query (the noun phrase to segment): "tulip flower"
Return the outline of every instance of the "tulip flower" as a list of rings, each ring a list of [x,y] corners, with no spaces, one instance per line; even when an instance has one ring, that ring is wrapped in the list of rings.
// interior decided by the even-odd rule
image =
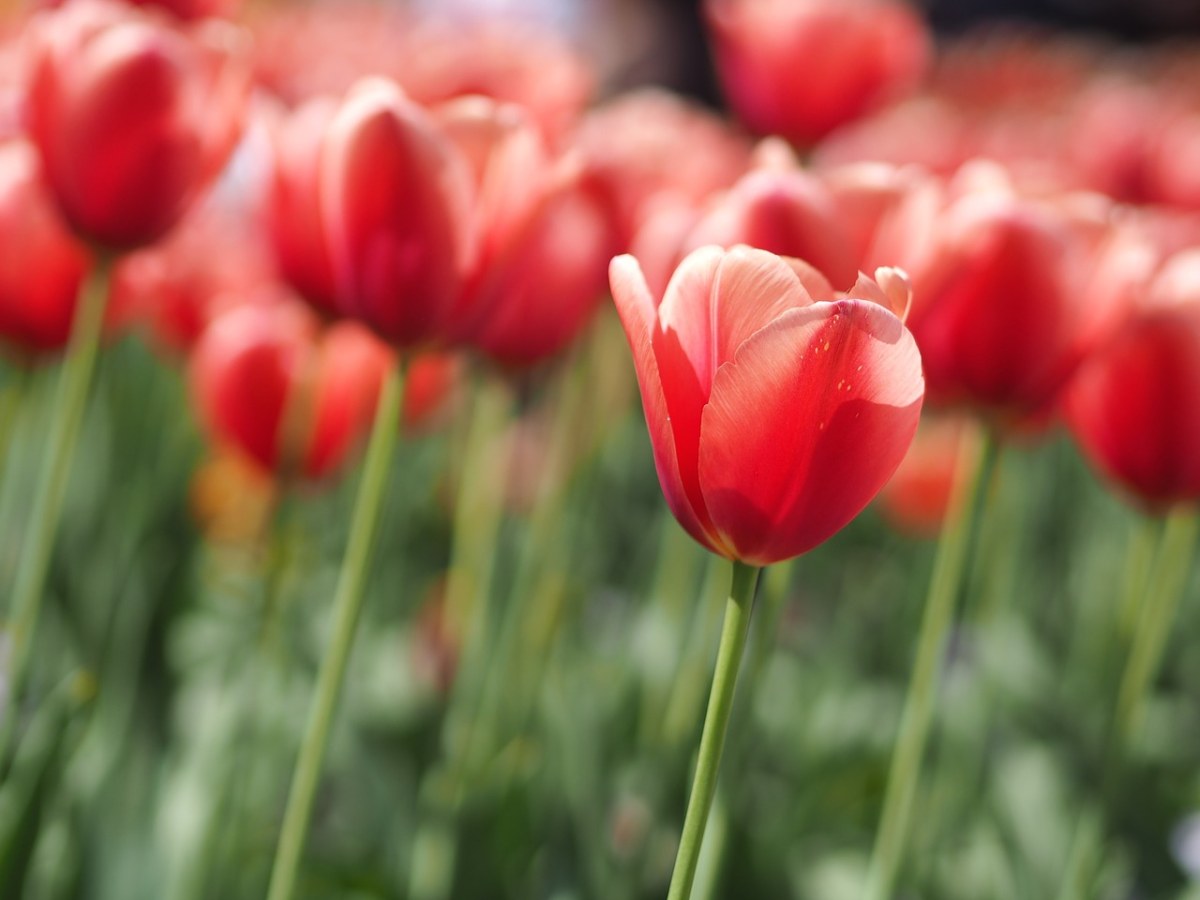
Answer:
[[[876,494],[900,464],[916,429],[925,390],[919,353],[902,320],[911,299],[907,280],[897,269],[878,269],[875,281],[862,275],[845,298],[834,296],[823,276],[805,263],[744,246],[699,248],[681,263],[660,301],[651,293],[636,258],[620,255],[610,265],[611,290],[632,350],[661,487],[675,519],[704,547],[733,561],[733,576],[691,793],[668,896],[672,900],[689,898],[712,800],[760,567],[810,551],[846,525]]]
[[[41,179],[39,163],[34,149],[24,140],[12,140],[0,147],[0,339],[27,353],[59,350],[67,344],[81,287],[90,266],[89,254],[64,225]]]
[[[1079,363],[1112,332],[1147,273],[1154,254],[1137,237],[1109,223],[1107,203],[1097,213],[1033,203],[998,189],[968,190],[942,208],[932,205],[904,209],[894,233],[909,249],[891,256],[912,275],[916,300],[909,323],[922,352],[931,398],[980,408],[1008,422],[1027,420],[1047,411]]]
[[[841,125],[856,119],[885,101],[913,87],[923,74],[930,56],[930,37],[917,12],[897,0],[707,0],[704,9],[722,87],[738,117],[755,133],[779,135],[798,145],[810,145]]]
[[[446,131],[472,163],[478,187],[475,213],[481,247],[454,317],[453,328],[458,338],[505,366],[527,366],[559,352],[585,327],[604,292],[608,262],[618,247],[615,226],[602,199],[587,186],[577,157],[553,154],[532,122],[517,107],[500,105],[480,97],[449,105],[440,116]]]
[[[302,298],[323,314],[338,316],[336,282],[320,209],[319,160],[324,137],[337,106],[329,98],[319,98],[305,104],[275,130],[273,163],[264,213],[264,226],[273,250],[280,277],[299,293]]]
[[[759,166],[743,176],[724,194],[717,199],[695,225],[685,243],[685,251],[712,244],[728,247],[744,243],[776,254],[806,260],[835,284],[851,284],[856,274],[854,243],[848,228],[841,220],[833,194],[817,177],[805,171],[788,148],[777,141],[767,141],[758,150]]]
[[[405,347],[445,339],[474,249],[470,222],[471,184],[467,164],[425,111],[406,98],[397,86],[381,79],[367,79],[354,87],[331,119],[322,142],[318,176],[320,212],[333,268],[338,312],[360,320],[394,345]]]
[[[908,285],[898,270],[880,269],[875,281],[862,277],[846,297],[813,296],[804,284],[816,283],[801,265],[753,248],[700,248],[682,262],[660,302],[651,295],[636,260],[626,255],[613,260],[610,272],[613,295],[632,349],[661,486],[674,515],[694,538],[712,552],[759,567],[807,552],[840,530],[866,506],[899,465],[915,432],[925,388],[916,344],[899,317],[908,303]]]
[[[30,26],[31,62],[27,103],[28,128],[41,156],[46,176],[65,218],[80,236],[110,249],[125,250],[151,243],[167,232],[185,213],[198,193],[219,173],[236,142],[240,128],[241,111],[249,86],[248,73],[231,47],[238,33],[225,23],[208,21],[186,28],[153,11],[104,0],[76,0],[61,8],[40,14]]]
[[[1173,504],[1200,501],[1200,251],[1187,251],[1169,261],[1149,291],[1153,300],[1140,309],[1103,350],[1092,355],[1070,384],[1063,405],[1071,430],[1092,465],[1152,510],[1162,510]]]
[[[294,306],[281,305],[268,307],[244,306],[217,318],[199,340],[191,360],[192,384],[203,421],[219,442],[235,448],[268,474],[293,466],[306,478],[318,481],[340,468],[372,423],[382,383],[394,361],[390,349],[357,323],[342,321],[320,335],[311,315]],[[418,357],[412,365],[414,377],[406,387],[405,399],[417,401],[405,413],[405,427],[417,426],[434,412],[450,387],[454,363],[450,357]]]

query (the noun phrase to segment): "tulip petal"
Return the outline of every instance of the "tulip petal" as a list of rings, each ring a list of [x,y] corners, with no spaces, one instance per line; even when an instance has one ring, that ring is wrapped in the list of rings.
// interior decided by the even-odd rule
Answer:
[[[672,419],[668,410],[662,379],[652,343],[652,335],[658,332],[658,316],[656,305],[637,260],[630,255],[620,255],[611,260],[609,271],[612,294],[631,348],[659,480],[668,505],[679,522],[694,539],[715,552],[724,553],[709,537],[709,532],[689,498],[681,477]],[[699,419],[699,406],[694,416]]]
[[[924,391],[920,357],[911,335],[894,315],[875,303],[847,300],[788,311],[741,346],[734,361],[719,370],[702,420],[699,471],[702,494],[718,531],[734,549],[737,559],[764,565],[809,551],[844,526],[867,505],[899,465],[915,433]]]
[[[701,248],[685,259],[669,284],[659,311],[663,332],[674,332],[706,399],[716,371],[721,364],[731,359],[743,341],[787,310],[808,305],[812,301],[792,267],[774,254],[746,246],[738,246],[726,252],[716,247]]]
[[[907,275],[900,269],[889,267],[877,268],[874,279],[860,272],[857,281],[847,294],[849,298],[866,300],[877,303],[890,311],[902,321],[906,319],[911,306],[912,290]]]

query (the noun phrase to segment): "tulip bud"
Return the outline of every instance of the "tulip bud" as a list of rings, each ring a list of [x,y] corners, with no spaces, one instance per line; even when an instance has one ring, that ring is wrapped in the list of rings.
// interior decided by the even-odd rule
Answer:
[[[68,342],[80,290],[90,264],[88,251],[74,238],[60,218],[40,176],[40,166],[34,149],[24,140],[12,140],[0,146],[0,338],[24,351],[34,353],[61,349]]]
[[[517,107],[501,106],[480,97],[452,104],[442,111],[443,126],[475,170],[478,189],[475,224],[480,237],[480,250],[452,325],[458,338],[505,366],[531,365],[562,350],[588,322],[603,293],[608,263],[617,248],[616,228],[602,200],[587,188],[577,158],[553,155],[533,123]]]
[[[379,78],[360,81],[333,115],[322,142],[318,178],[319,208],[333,268],[338,312],[362,321],[390,342],[403,348],[445,339],[473,250],[469,221],[471,190],[467,165],[425,111],[407,99],[395,85]]]
[[[395,364],[392,350],[358,323],[341,321],[320,334],[312,314],[299,305],[243,306],[218,317],[198,341],[191,360],[191,382],[201,418],[218,442],[237,449],[265,472],[276,473],[287,467],[312,480],[327,477],[345,463],[374,420],[379,395],[389,367]],[[412,407],[404,416],[404,427],[415,428],[436,411],[453,384],[458,366],[451,356],[417,356],[410,366],[412,376],[405,387],[404,402]]]
[[[1073,380],[1065,394],[1064,407],[1072,433],[1094,466],[1153,510],[1160,511],[1173,504],[1200,501],[1200,252],[1192,251],[1175,256],[1159,274],[1149,292],[1150,298],[1107,346],[1090,357]]]
[[[30,71],[27,110],[29,132],[39,150],[48,182],[67,221],[80,236],[111,249],[126,250],[156,241],[183,216],[198,193],[219,173],[238,138],[242,108],[249,86],[249,72],[231,48],[238,33],[225,23],[210,21],[186,28],[150,11],[103,0],[75,0],[60,9],[42,13],[30,26]]]
[[[707,0],[704,7],[721,83],[737,116],[755,133],[780,135],[797,145],[810,145],[841,125],[858,118],[883,101],[914,86],[923,74],[930,56],[930,40],[923,22],[913,10],[896,0]]]
[[[324,314],[336,316],[338,312],[334,272],[320,212],[318,163],[322,140],[337,106],[329,99],[316,99],[304,105],[275,131],[273,164],[264,219],[279,273],[307,302]]]

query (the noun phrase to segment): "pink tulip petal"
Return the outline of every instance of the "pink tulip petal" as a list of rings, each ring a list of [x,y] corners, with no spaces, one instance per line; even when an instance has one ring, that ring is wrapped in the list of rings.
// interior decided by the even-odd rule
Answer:
[[[809,551],[844,526],[867,505],[899,465],[915,432],[923,396],[920,355],[912,338],[895,316],[875,303],[847,300],[787,312],[741,346],[734,361],[719,370],[702,420],[699,473],[704,498],[718,531],[733,546],[737,559],[764,565]]]
[[[847,294],[847,298],[867,300],[883,306],[903,321],[907,318],[912,303],[912,289],[906,274],[900,269],[885,267],[876,270],[874,280],[860,272],[858,279]]]
[[[609,270],[612,294],[632,351],[659,480],[668,505],[679,522],[694,539],[715,552],[725,552],[713,543],[683,484],[678,459],[672,419],[669,414],[662,379],[652,343],[652,335],[658,332],[658,315],[655,304],[637,260],[627,254],[612,259]]]
[[[739,346],[752,334],[789,309],[808,305],[811,301],[791,266],[772,253],[740,245],[727,252],[715,247],[701,248],[684,260],[669,284],[659,312],[663,331],[675,334],[706,399],[717,367],[731,359]]]

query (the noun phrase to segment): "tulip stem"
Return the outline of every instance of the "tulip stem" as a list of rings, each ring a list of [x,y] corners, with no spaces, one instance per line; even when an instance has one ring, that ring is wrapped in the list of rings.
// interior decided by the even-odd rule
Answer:
[[[48,445],[40,472],[28,525],[29,529],[20,560],[10,607],[8,632],[10,657],[7,714],[1,750],[6,757],[28,675],[30,652],[42,602],[52,551],[99,345],[108,293],[110,260],[101,255],[89,276],[80,295],[53,406]]]
[[[691,793],[667,900],[688,900],[696,873],[708,817],[716,789],[718,771],[732,709],[735,687],[748,633],[755,591],[762,569],[735,560],[733,566],[731,589],[726,605],[725,617]]]
[[[361,608],[369,565],[397,434],[402,401],[403,367],[399,362],[391,367],[381,389],[350,526],[349,536],[333,605],[333,633],[321,664],[304,737],[296,763],[272,871],[268,895],[269,900],[288,900],[293,894],[317,785],[329,740],[333,716],[341,690]]]
[[[1172,623],[1185,588],[1192,561],[1192,553],[1200,526],[1200,517],[1189,510],[1173,514],[1168,520],[1162,537],[1154,573],[1139,617],[1118,693],[1110,749],[1114,754],[1129,741],[1137,726],[1145,696],[1160,666]]]
[[[940,538],[922,621],[914,664],[897,739],[892,755],[885,798],[868,873],[865,894],[866,900],[890,900],[904,849],[922,760],[931,726],[938,671],[963,578],[972,535],[981,504],[983,485],[987,484],[998,453],[994,438],[986,432],[978,448],[966,441],[959,465],[955,495]]]

